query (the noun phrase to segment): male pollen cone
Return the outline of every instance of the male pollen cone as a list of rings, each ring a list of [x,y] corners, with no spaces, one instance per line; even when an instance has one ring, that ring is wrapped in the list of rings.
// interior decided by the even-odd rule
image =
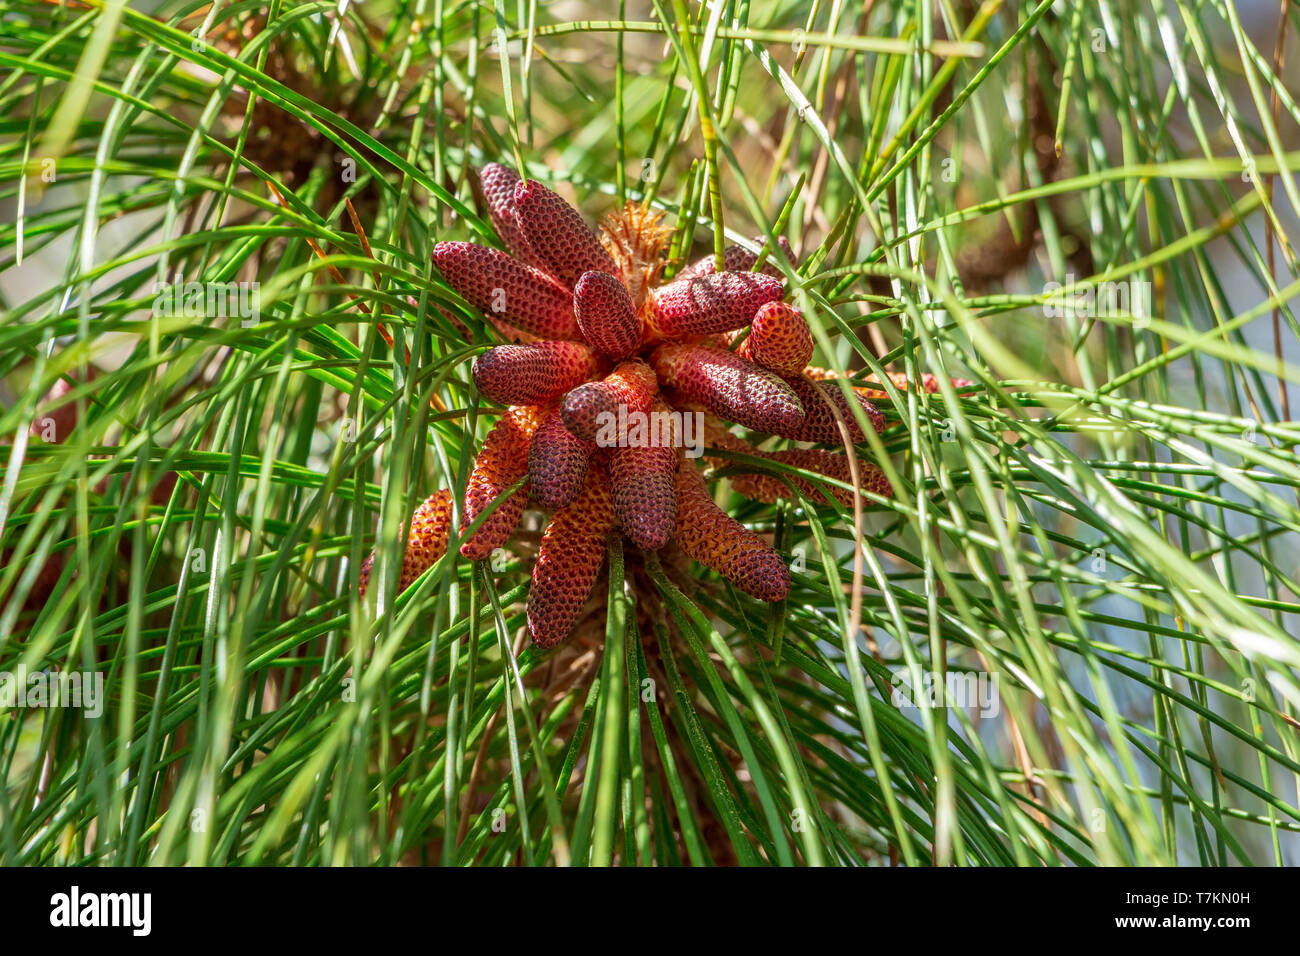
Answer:
[[[810,330],[802,312],[783,302],[769,302],[760,307],[750,323],[750,333],[736,350],[737,354],[783,376],[799,376],[812,357],[814,345]]]
[[[589,270],[615,274],[618,270],[613,259],[584,221],[581,214],[556,193],[540,183],[530,180],[516,184],[514,198],[518,224],[543,267],[569,290],[573,289],[581,276]]]
[[[396,592],[400,595],[422,574],[447,552],[452,514],[451,491],[443,489],[428,497],[415,512],[411,519]],[[372,551],[362,564],[359,575],[359,594],[365,597],[376,554]],[[405,532],[405,526],[399,536]]]
[[[543,341],[534,343],[496,346],[482,353],[473,361],[472,374],[479,391],[489,400],[506,405],[526,405],[550,402],[597,375],[600,370],[600,361],[587,345],[575,342]]]
[[[508,409],[484,440],[467,483],[463,504],[463,521],[466,529],[497,500],[505,490],[527,474],[529,444],[547,409],[534,406],[521,406]],[[523,487],[498,505],[473,534],[461,544],[461,554],[472,561],[488,558],[496,548],[504,546],[513,533],[523,513],[528,495],[527,487]]]
[[[806,417],[800,425],[790,429],[774,428],[768,430],[774,434],[799,441],[841,444],[842,438],[831,405],[837,410],[844,421],[851,443],[856,444],[866,440],[862,430],[838,384],[814,382],[803,376],[786,378],[805,409]],[[886,428],[885,416],[865,397],[854,394],[867,420],[878,434]]]
[[[798,476],[753,473],[732,476],[731,483],[734,491],[753,500],[769,503],[792,496],[787,480],[791,481],[803,496],[814,503],[827,502],[825,488],[835,500],[847,508],[853,505],[853,492],[833,485],[820,486]],[[843,454],[822,449],[800,448],[774,451],[748,450],[748,454],[792,467],[821,474],[847,484],[853,485],[849,459]],[[869,491],[884,497],[892,497],[892,488],[881,468],[858,459],[859,480],[864,491]],[[740,463],[728,462],[742,468]]]
[[[658,392],[658,382],[654,371],[638,358],[618,364],[610,374],[600,381],[583,384],[571,390],[562,401],[560,407],[565,426],[577,437],[593,442],[597,437],[604,415],[617,415],[620,406],[625,407],[628,413],[649,411]]]
[[[582,492],[575,501],[552,516],[543,534],[538,556],[532,572],[532,583],[527,604],[527,615],[529,630],[535,644],[544,649],[558,644],[569,635],[582,612],[605,559],[607,535],[616,523],[609,492],[608,479],[603,468],[591,468]]]
[[[626,445],[613,449],[609,462],[610,483],[614,509],[627,537],[639,548],[653,551],[663,547],[671,537],[677,516],[675,478],[679,457],[679,449],[670,414],[651,416],[652,427],[634,445],[630,436]],[[654,412],[671,413],[671,408],[660,399],[654,406]],[[653,427],[654,423],[668,423],[661,429]]]
[[[757,255],[742,246],[733,244],[724,248],[724,272],[750,272],[757,260]],[[680,272],[675,278],[691,278],[716,272],[716,255],[710,254],[695,261]],[[769,256],[759,273],[779,278],[782,274]],[[790,262],[794,263],[794,254],[789,242],[784,236],[779,236],[778,243]],[[767,241],[765,236],[757,236],[752,238],[756,245],[766,248]]]
[[[515,188],[522,181],[516,172],[500,163],[490,162],[479,170],[479,179],[487,211],[497,233],[513,256],[530,265],[538,267],[539,263],[518,222],[514,198]]]
[[[803,372],[808,378],[818,381],[833,381],[845,376],[833,370],[810,366]],[[855,384],[854,391],[872,401],[888,401],[888,393],[882,389],[870,388]],[[923,373],[919,380],[921,391],[931,394],[939,392],[938,378],[931,373]],[[899,391],[905,393],[913,386],[906,373],[898,372],[887,373],[890,380]],[[971,381],[959,378],[951,378],[950,382],[955,389],[968,388],[973,385]],[[879,384],[880,378],[873,373],[866,377],[865,382]]]
[[[528,465],[529,483],[533,498],[547,510],[557,510],[570,504],[583,489],[591,456],[595,448],[594,443],[574,436],[564,425],[559,409],[555,408],[548,413],[534,435],[530,445]]]
[[[675,389],[687,401],[700,403],[715,415],[752,429],[778,434],[799,430],[804,421],[805,410],[795,390],[778,376],[727,350],[710,346],[687,344],[667,344],[659,347],[651,359],[662,384]]]
[[[546,274],[497,249],[466,242],[446,241],[435,244],[433,262],[449,285],[476,308],[525,332],[543,339],[574,340],[580,337],[573,311],[572,296],[566,289]]]
[[[740,329],[748,325],[760,307],[769,302],[780,300],[784,294],[783,280],[760,273],[744,272],[722,272],[674,281],[651,291],[651,321],[661,336],[705,335]]]
[[[619,279],[607,272],[587,271],[580,277],[574,291],[574,310],[577,323],[585,339],[598,350],[615,359],[624,358],[636,350],[642,338],[642,322],[629,291]]]
[[[696,561],[713,569],[750,595],[767,602],[778,602],[787,596],[791,585],[789,570],[781,556],[758,536],[721,510],[714,502],[693,462],[683,461],[677,472],[676,484],[678,513],[673,539],[683,552]]]

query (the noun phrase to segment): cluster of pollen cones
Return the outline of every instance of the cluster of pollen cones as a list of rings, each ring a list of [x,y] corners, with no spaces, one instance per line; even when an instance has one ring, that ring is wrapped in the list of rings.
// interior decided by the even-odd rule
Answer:
[[[786,597],[792,580],[786,562],[774,548],[716,506],[693,459],[682,453],[682,414],[702,415],[708,444],[851,483],[850,460],[841,452],[805,447],[763,452],[729,430],[725,422],[799,442],[842,445],[841,424],[854,444],[864,438],[853,410],[830,371],[808,367],[814,344],[804,315],[783,300],[786,285],[777,270],[740,245],[726,249],[723,272],[712,255],[684,269],[671,281],[661,283],[669,232],[647,208],[630,204],[593,234],[576,210],[549,188],[493,162],[479,171],[483,201],[507,252],[467,242],[438,242],[433,261],[448,285],[483,313],[509,343],[489,349],[474,361],[473,377],[480,394],[507,409],[486,437],[468,481],[462,507],[464,557],[486,559],[513,536],[529,498],[550,513],[533,570],[527,610],[530,635],[538,647],[553,647],[571,634],[604,564],[608,535],[617,530],[642,551],[656,551],[670,543],[759,600],[776,603]],[[398,584],[403,590],[446,552],[453,511],[449,491],[430,496],[412,518]],[[790,485],[772,473],[741,474],[732,480],[736,492],[766,503],[791,494]],[[851,505],[852,491],[796,479],[793,484],[813,502],[828,494]],[[892,491],[878,467],[858,461],[859,485],[885,497]],[[863,419],[879,431],[885,426],[869,388],[855,388]],[[626,423],[652,420],[663,425],[647,430]],[[360,571],[363,594],[374,555]]]

